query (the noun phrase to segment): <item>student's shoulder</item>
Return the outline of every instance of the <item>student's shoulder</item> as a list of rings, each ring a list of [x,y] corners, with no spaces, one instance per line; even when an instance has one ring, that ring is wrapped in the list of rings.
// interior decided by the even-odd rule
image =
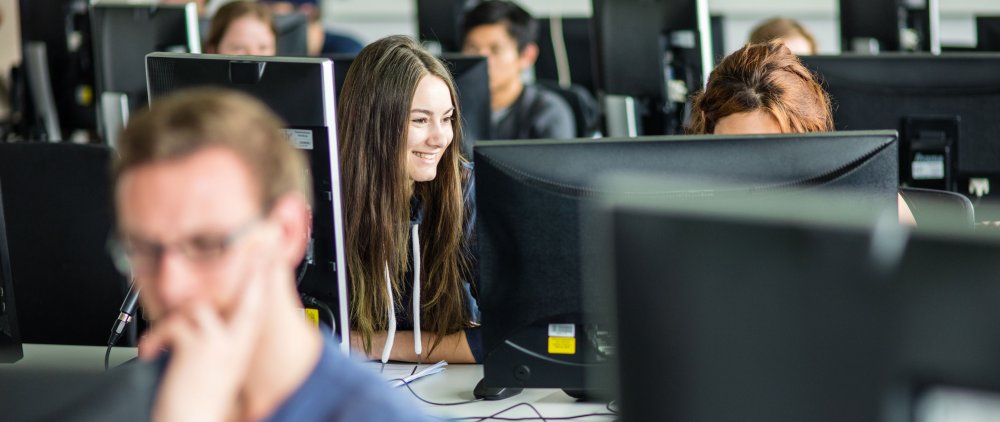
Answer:
[[[540,85],[534,85],[533,87],[537,92],[535,101],[538,103],[539,111],[544,111],[553,110],[562,112],[563,111],[568,114],[572,113],[570,105],[562,96],[551,89]]]
[[[424,414],[413,398],[404,394],[404,390],[390,388],[385,381],[351,360],[352,365],[341,367],[339,372],[326,374],[331,383],[339,384],[339,388],[343,393],[342,399],[336,408],[331,408],[321,420],[348,420],[383,421],[430,421],[435,420]]]
[[[541,86],[533,86],[536,91],[534,103],[530,106],[529,113],[532,117],[533,137],[562,139],[573,138],[575,134],[575,119],[573,111],[568,102],[559,94]]]
[[[353,420],[378,421],[430,421],[434,419],[424,415],[413,399],[403,394],[400,390],[390,388],[385,381],[361,364],[343,355],[334,347],[326,347],[320,361],[302,386],[284,405],[271,421],[304,421]]]
[[[322,49],[322,53],[334,53],[357,54],[363,49],[363,44],[356,39],[346,34],[339,33],[334,31],[326,30],[324,34],[324,43]]]

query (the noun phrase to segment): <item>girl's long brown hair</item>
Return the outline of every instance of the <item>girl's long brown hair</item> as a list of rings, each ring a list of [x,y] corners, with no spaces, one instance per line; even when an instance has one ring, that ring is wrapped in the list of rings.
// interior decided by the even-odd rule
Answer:
[[[385,272],[388,266],[394,297],[399,300],[405,273],[409,270],[410,214],[411,198],[416,195],[423,208],[424,218],[419,230],[422,255],[421,296],[422,325],[437,335],[432,350],[444,336],[470,326],[462,283],[471,275],[469,260],[462,245],[465,216],[462,188],[464,178],[459,150],[462,135],[456,90],[450,73],[441,62],[407,36],[389,36],[366,46],[356,58],[348,71],[339,99],[337,120],[343,196],[345,207],[346,254],[351,291],[351,326],[362,335],[366,352],[371,352],[371,334],[387,328],[388,295],[386,291]],[[427,76],[440,78],[448,86],[455,109],[452,127],[454,136],[438,166],[436,177],[432,181],[412,183],[406,171],[406,143],[411,104],[419,81]]]
[[[718,120],[731,114],[756,111],[764,111],[773,116],[785,133],[833,131],[831,104],[828,96],[809,69],[779,40],[761,44],[749,44],[728,56],[712,71],[705,89],[696,94],[693,100],[691,119],[688,132],[694,134],[712,134]]]

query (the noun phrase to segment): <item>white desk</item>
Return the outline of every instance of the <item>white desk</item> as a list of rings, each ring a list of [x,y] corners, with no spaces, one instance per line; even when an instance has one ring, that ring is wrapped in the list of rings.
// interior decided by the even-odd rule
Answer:
[[[532,404],[545,418],[573,416],[594,413],[607,413],[604,403],[579,403],[558,389],[526,389],[519,395],[501,401],[481,401],[455,406],[435,406],[420,402],[420,406],[429,414],[443,418],[486,417],[506,408],[524,402]],[[472,390],[482,377],[483,370],[481,365],[449,365],[445,371],[413,382],[410,387],[423,399],[434,402],[445,403],[473,400]],[[19,367],[86,369],[102,370],[105,348],[97,346],[77,346],[24,344],[24,359],[14,364]],[[115,347],[112,351],[110,363],[113,367],[136,356],[136,348]],[[508,418],[537,417],[536,413],[525,405],[497,416]],[[594,416],[575,420],[586,421],[609,421],[615,419],[610,416]]]
[[[560,390],[554,389],[525,389],[521,394],[504,400],[494,401],[482,401],[456,406],[434,406],[422,403],[426,413],[445,418],[474,417],[485,417],[522,402],[531,403],[545,418],[573,416],[594,413],[608,413],[605,403],[580,403]],[[410,387],[423,399],[440,403],[458,402],[474,399],[472,391],[483,375],[482,365],[449,365],[443,373],[432,375],[413,382]],[[507,418],[538,417],[536,413],[525,405],[497,416]],[[610,416],[594,416],[576,420],[589,421],[609,421],[615,419]]]
[[[23,344],[24,357],[14,364],[18,367],[33,368],[78,369],[102,371],[104,363],[105,347],[92,346],[47,345],[39,344]],[[136,348],[116,347],[112,351],[109,361],[110,366],[116,366],[136,357],[137,353]]]

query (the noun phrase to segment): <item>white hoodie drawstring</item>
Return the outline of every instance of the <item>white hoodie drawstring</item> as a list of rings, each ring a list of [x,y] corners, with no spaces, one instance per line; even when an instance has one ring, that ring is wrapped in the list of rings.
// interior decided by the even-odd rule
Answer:
[[[414,351],[416,355],[418,365],[420,364],[422,352],[422,346],[420,318],[420,306],[421,302],[420,295],[420,282],[421,258],[419,236],[419,224],[414,223],[411,228],[411,233],[413,256],[413,291],[412,295]]]
[[[420,279],[421,259],[419,237],[419,224],[414,223],[411,227],[411,233],[413,256],[413,291],[412,296],[414,351],[420,364],[422,352],[422,343],[420,323]],[[385,264],[385,276],[388,298],[388,325],[387,336],[381,356],[382,372],[390,356],[394,341],[397,325],[391,279],[388,264]]]

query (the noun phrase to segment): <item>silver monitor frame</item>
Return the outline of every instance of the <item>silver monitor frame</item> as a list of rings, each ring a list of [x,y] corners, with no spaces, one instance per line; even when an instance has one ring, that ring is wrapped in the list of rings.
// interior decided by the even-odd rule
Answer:
[[[340,336],[340,348],[345,355],[350,355],[350,335],[346,261],[344,254],[344,226],[342,206],[336,121],[335,85],[333,61],[327,58],[233,56],[206,54],[168,53],[157,52],[146,55],[147,89],[151,103],[156,98],[150,76],[150,63],[160,60],[177,61],[182,60],[223,61],[229,63],[257,63],[262,76],[267,71],[269,63],[321,65],[322,121],[315,122],[315,126],[322,126],[327,130],[330,185],[332,216],[335,269],[338,296],[337,325],[334,329]]]

